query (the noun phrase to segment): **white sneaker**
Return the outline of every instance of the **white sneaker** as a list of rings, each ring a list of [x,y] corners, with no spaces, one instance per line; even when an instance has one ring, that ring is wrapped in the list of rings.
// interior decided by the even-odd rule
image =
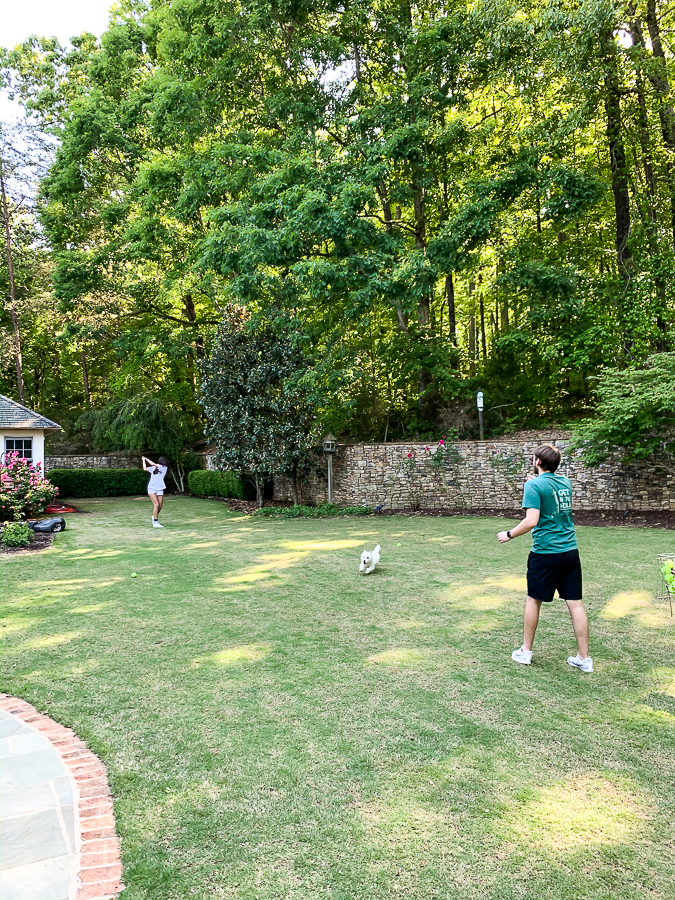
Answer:
[[[160,524],[158,520],[153,520],[153,527],[156,528],[164,528],[164,526]]]
[[[584,672],[591,673],[594,671],[592,658],[589,657],[584,659],[580,658],[579,653],[574,657],[569,657],[567,661],[569,665],[577,668]]]
[[[512,660],[525,665],[530,665],[532,660],[532,651],[527,651],[522,646],[516,650],[512,654]]]

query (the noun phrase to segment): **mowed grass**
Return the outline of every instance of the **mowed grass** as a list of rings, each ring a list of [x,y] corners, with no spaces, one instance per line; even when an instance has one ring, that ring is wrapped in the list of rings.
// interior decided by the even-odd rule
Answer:
[[[657,575],[654,556],[675,548],[675,534],[656,530],[579,528],[596,673],[588,676],[565,665],[576,649],[566,608],[560,600],[543,610],[532,667],[513,664],[509,654],[520,642],[528,538],[500,547],[494,538],[505,520],[462,518],[387,518],[271,521],[235,515],[214,501],[167,498],[164,531],[151,529],[148,498],[81,502],[88,515],[73,515],[48,552],[3,559],[3,687],[75,730],[107,764],[122,844],[126,900],[185,898],[312,898],[432,898],[671,899],[675,894],[673,847],[675,701],[672,628],[667,639],[668,606],[652,601]],[[357,576],[359,552],[380,542],[382,563],[373,577]]]

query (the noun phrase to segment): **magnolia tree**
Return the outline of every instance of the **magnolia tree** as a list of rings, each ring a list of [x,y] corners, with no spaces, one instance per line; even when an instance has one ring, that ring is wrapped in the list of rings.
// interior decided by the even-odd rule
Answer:
[[[19,520],[27,516],[41,513],[49,503],[53,501],[58,493],[58,489],[47,480],[42,473],[40,463],[34,465],[15,452],[8,452],[5,456],[5,461],[0,466],[0,516],[3,520],[10,519]]]
[[[316,415],[317,399],[303,355],[288,335],[280,334],[269,322],[253,323],[242,308],[230,306],[225,309],[210,355],[201,365],[202,378],[200,400],[207,419],[206,436],[216,444],[216,461],[225,468],[251,475],[255,479],[258,505],[262,507],[264,477],[275,474],[286,474],[292,480],[294,499],[297,506],[299,479],[313,466],[314,450],[320,437]]]

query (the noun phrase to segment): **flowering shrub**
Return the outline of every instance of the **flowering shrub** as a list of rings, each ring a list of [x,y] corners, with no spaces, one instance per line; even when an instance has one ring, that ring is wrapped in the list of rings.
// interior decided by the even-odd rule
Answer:
[[[3,546],[12,547],[25,547],[29,546],[31,540],[32,532],[28,525],[22,522],[8,522],[2,529],[1,542]]]
[[[59,491],[42,474],[40,464],[34,465],[15,452],[6,453],[4,463],[0,464],[0,518],[17,520],[43,512],[45,507],[54,500]]]

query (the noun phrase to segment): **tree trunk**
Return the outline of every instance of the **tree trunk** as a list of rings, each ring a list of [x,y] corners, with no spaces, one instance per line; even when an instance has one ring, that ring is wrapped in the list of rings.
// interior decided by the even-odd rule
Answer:
[[[378,186],[378,192],[380,196],[385,224],[385,230],[391,235],[393,228],[393,223],[390,203],[384,182],[380,182]],[[396,299],[396,309],[398,325],[401,332],[407,335],[409,332],[408,318],[402,308],[400,301]]]
[[[649,67],[647,74],[652,85],[659,97],[659,116],[663,141],[671,158],[666,163],[670,201],[672,240],[675,249],[675,165],[671,159],[675,153],[675,113],[670,96],[670,89],[666,59],[662,44],[658,19],[656,11],[656,0],[647,0],[647,24],[652,46],[652,53],[657,65]]]
[[[615,210],[615,240],[618,271],[626,285],[631,275],[632,263],[631,253],[628,243],[631,225],[626,155],[622,134],[619,75],[613,35],[611,31],[604,31],[602,38],[606,53],[606,66],[604,82],[605,92],[604,102],[607,121],[606,131],[609,149]]]
[[[468,327],[468,345],[469,353],[470,375],[473,376],[476,372],[476,338],[475,301],[471,303]],[[472,299],[475,288],[475,285],[472,281],[469,285],[469,298]]]
[[[656,312],[656,322],[658,333],[656,349],[664,353],[668,348],[667,299],[665,282],[660,272],[662,260],[659,245],[657,214],[656,182],[653,164],[653,157],[642,67],[638,58],[636,78],[636,90],[638,102],[637,118],[639,139],[643,169],[647,191],[647,226],[649,238],[649,251],[654,267],[654,283],[658,304]],[[634,47],[638,47],[646,54],[642,24],[639,19],[633,18],[629,25]]]
[[[455,297],[453,277],[452,273],[445,278],[445,291],[448,309],[449,336],[451,341],[455,346],[457,345],[456,324],[456,314]]]
[[[83,377],[83,382],[87,406],[91,407],[91,398],[87,363],[84,348],[81,351],[81,362]]]
[[[413,200],[414,204],[415,228],[415,246],[417,250],[425,250],[426,246],[425,234],[426,230],[424,192],[422,187],[413,185],[414,196]],[[430,320],[430,299],[427,294],[420,299],[418,307],[418,321],[422,324],[429,324]]]
[[[197,316],[192,295],[188,292],[182,299],[186,317],[191,324],[196,322]],[[196,333],[194,344],[196,355],[201,358],[204,358],[204,343],[203,338],[195,323],[194,327]]]
[[[256,472],[255,476],[256,496],[256,501],[259,508],[262,508],[264,504],[264,486],[263,482],[258,474]]]
[[[297,481],[297,477],[294,473],[291,480],[293,498],[294,506],[299,506],[299,502]]]
[[[510,326],[509,317],[509,310],[508,299],[505,299],[503,303],[501,318],[501,328],[502,332],[508,331]]]
[[[482,295],[479,302],[480,312],[481,342],[482,346],[482,355],[484,366],[487,362],[486,335],[484,301]]]
[[[179,462],[176,462],[174,467],[171,468],[171,474],[177,488],[180,493],[184,493],[185,489],[184,478],[185,480],[185,468],[183,464]]]
[[[656,190],[653,166],[653,157],[649,129],[649,125],[644,86],[643,71],[639,56],[636,65],[636,91],[638,102],[637,118],[638,124],[638,133],[642,157],[643,170],[647,187],[648,207],[647,213],[650,223],[656,223]],[[640,48],[642,52],[646,54],[642,24],[638,18],[631,18],[629,25],[633,45]],[[629,15],[634,16],[634,8],[629,6]]]
[[[2,210],[5,227],[5,235],[7,256],[10,299],[10,312],[13,328],[15,351],[15,361],[17,385],[17,390],[20,403],[25,404],[25,396],[20,328],[18,314],[16,308],[16,296],[10,223],[9,213],[5,188],[4,174],[0,169],[0,186],[2,205]]]
[[[423,187],[413,183],[412,187],[414,194],[413,200],[415,221],[415,246],[417,250],[424,250],[426,246],[425,239],[425,208]],[[421,367],[418,374],[419,393],[418,398],[418,415],[422,420],[424,410],[423,395],[428,390],[430,376],[428,371]],[[428,325],[430,321],[430,299],[428,294],[420,298],[417,311],[418,321],[421,325]]]

